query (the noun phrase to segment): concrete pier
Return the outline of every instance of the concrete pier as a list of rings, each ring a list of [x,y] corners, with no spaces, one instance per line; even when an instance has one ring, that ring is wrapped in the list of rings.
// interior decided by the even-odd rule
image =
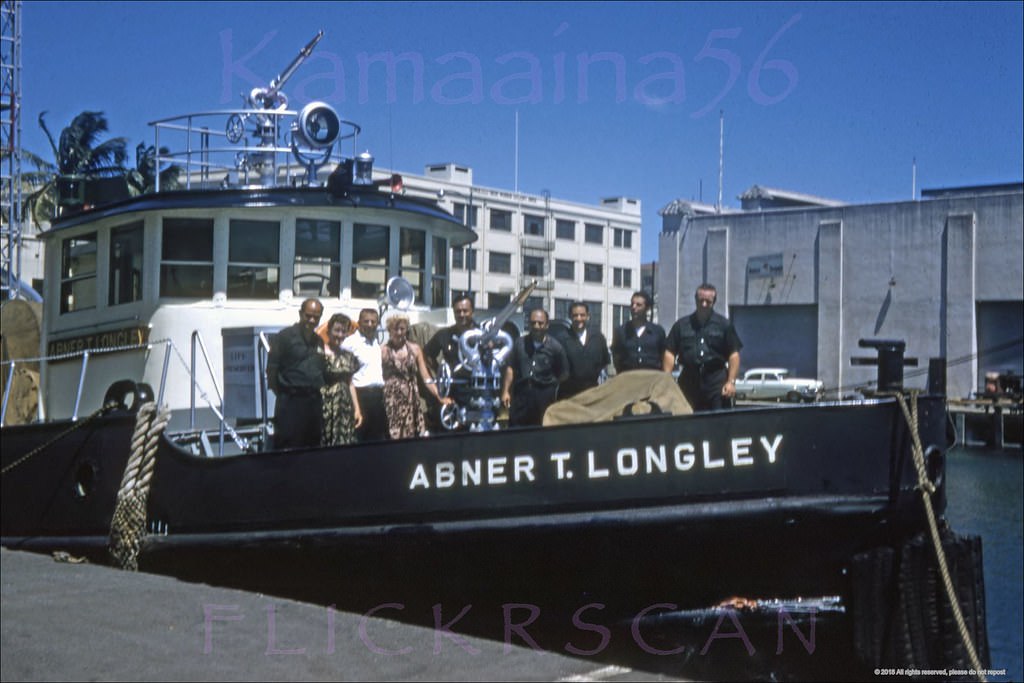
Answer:
[[[445,680],[630,681],[671,679],[587,659],[579,659],[510,644],[455,634],[263,595],[184,582],[171,578],[92,565],[59,562],[48,556],[4,549],[0,550],[2,565],[2,628],[0,658],[3,681],[80,680],[103,681],[230,681]]]

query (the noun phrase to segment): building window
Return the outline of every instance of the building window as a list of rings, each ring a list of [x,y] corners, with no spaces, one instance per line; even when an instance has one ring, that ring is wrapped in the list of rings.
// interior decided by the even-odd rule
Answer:
[[[213,296],[213,259],[214,219],[190,218],[165,218],[162,223],[161,248],[160,297],[171,297],[207,298]]]
[[[139,221],[129,225],[113,229],[111,233],[109,268],[108,305],[112,306],[142,300],[143,240],[143,222]]]
[[[97,302],[96,281],[97,255],[97,233],[91,233],[66,239],[62,243],[60,313],[67,313],[96,307]]]
[[[511,274],[511,254],[498,252],[489,252],[489,271],[493,273],[498,273]]]
[[[503,293],[488,293],[488,308],[495,311],[503,308],[509,304],[511,300],[511,294]]]
[[[615,247],[619,247],[627,249],[632,249],[632,232],[628,230],[619,228],[614,228],[613,235],[613,242]]]
[[[554,301],[554,308],[552,314],[552,318],[558,319],[569,320],[571,319],[571,304],[575,301],[571,299],[566,299],[556,298]]]
[[[250,220],[231,220],[229,224],[229,250],[227,274],[227,297],[255,299],[277,299],[279,294],[280,228],[279,222]]]
[[[545,259],[541,257],[531,256],[523,256],[522,269],[523,275],[542,277],[545,275]]]
[[[472,271],[477,271],[477,250],[473,247],[467,247],[463,248],[452,248],[452,265],[453,269]]]
[[[512,224],[512,215],[510,211],[495,209],[490,209],[490,229],[510,232]]]
[[[573,241],[575,240],[575,222],[573,221],[562,219],[558,219],[556,222],[556,238]]]
[[[604,226],[597,224],[589,224],[585,224],[585,242],[593,244],[603,244],[603,238]]]
[[[618,304],[614,304],[613,307],[613,323],[616,327],[620,326],[631,319],[631,311],[630,306]]]
[[[440,237],[434,237],[432,254],[433,262],[433,275],[431,287],[431,306],[437,308],[445,307],[445,296],[448,286],[447,241]]]
[[[575,263],[572,261],[556,259],[555,264],[555,279],[575,281]]]
[[[539,236],[543,237],[545,232],[545,220],[543,216],[529,215],[524,215],[524,234],[534,236]]]
[[[631,277],[631,270],[623,268],[613,268],[613,285],[617,287],[632,288]]]
[[[473,206],[469,212],[470,221],[466,223],[466,213],[467,205],[462,203],[455,202],[453,205],[453,215],[463,224],[475,230],[478,225],[478,207]]]
[[[601,330],[603,326],[603,303],[599,301],[586,301],[590,318],[588,325],[589,329]]]
[[[600,264],[588,263],[584,263],[584,282],[593,283],[603,283],[603,266]]]
[[[419,230],[402,227],[400,231],[400,244],[399,249],[400,265],[399,275],[407,280],[412,286],[415,293],[414,301],[420,303],[424,302],[424,294],[426,254],[426,234],[423,230]]]
[[[295,255],[292,290],[295,295],[304,298],[328,296],[335,297],[340,296],[340,239],[341,223],[336,221],[297,218],[296,222],[295,237]]]
[[[376,299],[385,288],[390,264],[389,254],[390,238],[390,226],[363,224],[353,224],[353,259],[351,285],[351,294],[353,298],[363,298]]]
[[[544,297],[530,296],[523,302],[523,312],[525,321],[529,321],[531,312],[539,309],[544,310]],[[529,332],[528,328],[523,332]]]

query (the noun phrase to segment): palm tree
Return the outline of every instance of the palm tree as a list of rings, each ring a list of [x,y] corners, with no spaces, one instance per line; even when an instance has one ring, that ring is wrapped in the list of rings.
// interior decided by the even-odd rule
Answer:
[[[126,139],[119,137],[100,142],[101,137],[108,131],[107,119],[102,112],[85,111],[76,116],[68,127],[61,132],[59,143],[55,143],[53,136],[45,124],[45,111],[39,115],[38,122],[49,140],[56,162],[56,166],[50,166],[49,179],[30,194],[26,202],[33,220],[37,225],[55,216],[67,198],[67,188],[77,183],[84,183],[99,178],[125,176]]]
[[[136,168],[130,171],[127,177],[130,189],[133,195],[156,192],[156,157],[154,145],[147,148],[142,142],[136,147]],[[162,168],[159,172],[160,190],[165,191],[178,189],[180,185],[180,179],[181,167],[173,164]],[[166,147],[161,147],[160,154],[165,155],[170,152]]]

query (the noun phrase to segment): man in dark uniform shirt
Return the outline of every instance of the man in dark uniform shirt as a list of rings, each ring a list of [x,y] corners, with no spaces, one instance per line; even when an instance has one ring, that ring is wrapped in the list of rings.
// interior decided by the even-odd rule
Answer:
[[[611,348],[612,359],[617,373],[638,369],[647,369],[662,370],[665,347],[665,332],[663,327],[647,320],[651,306],[651,296],[643,291],[636,291],[631,298],[631,319],[616,329]]]
[[[588,305],[583,302],[574,302],[570,307],[571,329],[559,339],[565,350],[569,363],[569,378],[559,386],[558,399],[563,400],[590,388],[598,386],[601,373],[611,362],[607,341],[599,330],[589,330],[587,326],[590,318]]]
[[[453,379],[459,380],[453,383],[450,394],[458,404],[465,406],[471,394],[469,383],[471,371],[465,367],[456,371],[461,361],[459,349],[461,336],[465,331],[479,327],[474,318],[474,304],[470,294],[462,294],[453,301],[452,309],[456,324],[441,329],[432,336],[424,346],[424,358],[433,376],[437,378],[439,365],[437,358],[441,354],[453,374]],[[436,429],[439,404],[428,394],[428,400],[432,407],[428,412],[428,419],[432,421],[431,430]]]
[[[677,355],[682,368],[678,384],[694,410],[699,411],[729,408],[735,395],[735,380],[739,371],[741,342],[731,322],[713,311],[717,296],[715,287],[707,282],[699,286],[695,293],[696,309],[692,314],[676,321],[668,335],[663,367],[668,373],[673,370]]]
[[[274,446],[278,449],[293,448],[319,445],[321,440],[322,420],[321,388],[324,384],[325,363],[322,339],[315,332],[323,311],[323,305],[316,299],[307,299],[301,304],[299,322],[280,331],[274,338],[268,355],[267,376],[269,388],[276,393],[274,414],[275,422]]]
[[[506,364],[502,392],[502,404],[509,409],[509,426],[541,425],[544,413],[549,405],[557,399],[559,384],[569,377],[569,364],[563,347],[554,339],[548,335],[549,317],[544,309],[535,309],[529,315],[529,334],[516,339]]]

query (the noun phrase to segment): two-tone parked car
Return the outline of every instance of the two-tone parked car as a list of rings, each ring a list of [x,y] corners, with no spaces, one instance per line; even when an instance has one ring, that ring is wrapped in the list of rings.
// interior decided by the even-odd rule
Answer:
[[[823,383],[815,379],[804,379],[792,377],[789,371],[783,368],[755,368],[745,372],[743,378],[735,382],[737,400],[768,400],[794,402],[813,402],[822,398],[824,391]]]

